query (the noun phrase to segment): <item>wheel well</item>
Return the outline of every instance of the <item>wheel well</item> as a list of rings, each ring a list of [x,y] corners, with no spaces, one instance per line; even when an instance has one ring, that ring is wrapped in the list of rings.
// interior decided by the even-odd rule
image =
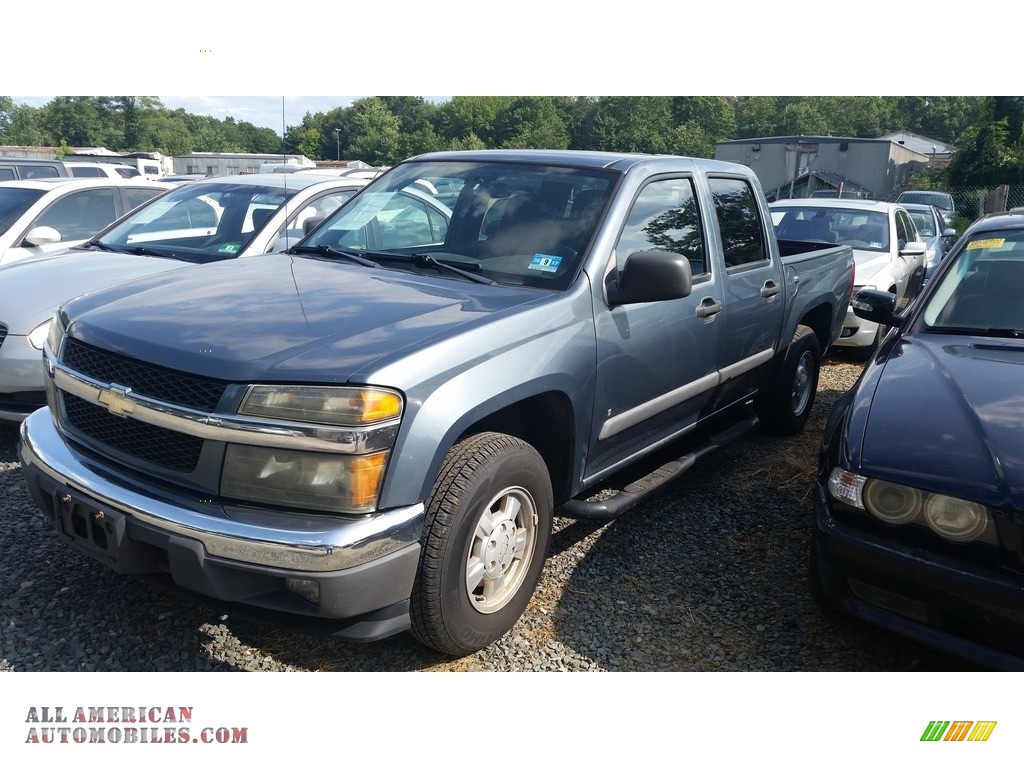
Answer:
[[[830,340],[829,335],[831,331],[833,318],[833,309],[829,304],[823,303],[813,308],[800,320],[799,325],[804,325],[811,328],[818,340],[820,349],[825,350]]]
[[[548,468],[556,504],[560,504],[570,497],[572,461],[575,450],[575,422],[573,410],[570,400],[563,392],[547,392],[510,405],[485,417],[471,426],[460,436],[459,440],[480,432],[493,431],[511,435],[526,441],[538,451]]]

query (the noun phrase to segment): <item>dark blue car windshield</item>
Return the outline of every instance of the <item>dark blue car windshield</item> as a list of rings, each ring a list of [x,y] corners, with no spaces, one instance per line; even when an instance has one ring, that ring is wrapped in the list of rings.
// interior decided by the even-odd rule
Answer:
[[[930,297],[923,316],[927,328],[939,331],[975,331],[983,333],[1006,331],[1024,333],[1024,274],[1024,230],[982,232],[972,235],[960,250]]]

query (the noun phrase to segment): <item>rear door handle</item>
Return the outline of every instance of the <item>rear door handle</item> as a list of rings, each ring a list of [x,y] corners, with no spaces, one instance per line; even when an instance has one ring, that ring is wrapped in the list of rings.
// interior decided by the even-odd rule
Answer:
[[[767,280],[764,284],[760,292],[761,296],[766,299],[769,299],[779,294],[781,290],[781,286],[772,280]]]

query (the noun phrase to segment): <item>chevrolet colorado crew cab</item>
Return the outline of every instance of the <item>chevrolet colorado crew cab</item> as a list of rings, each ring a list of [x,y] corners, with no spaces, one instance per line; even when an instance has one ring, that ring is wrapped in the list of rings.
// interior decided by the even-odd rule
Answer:
[[[607,519],[621,514],[707,453],[760,425],[781,435],[802,429],[814,399],[820,359],[840,333],[852,289],[853,255],[848,245],[781,253],[758,179],[743,165],[683,157],[544,150],[438,152],[405,160],[375,180],[285,253],[206,264],[146,277],[72,299],[57,312],[43,353],[48,403],[22,423],[20,456],[32,497],[54,519],[59,536],[122,574],[147,574],[183,592],[309,632],[367,642],[409,629],[420,642],[450,655],[469,654],[498,640],[521,616],[541,575],[555,515]],[[611,496],[594,488],[686,441],[687,451],[641,474]],[[447,205],[403,192],[426,182],[445,191]]]

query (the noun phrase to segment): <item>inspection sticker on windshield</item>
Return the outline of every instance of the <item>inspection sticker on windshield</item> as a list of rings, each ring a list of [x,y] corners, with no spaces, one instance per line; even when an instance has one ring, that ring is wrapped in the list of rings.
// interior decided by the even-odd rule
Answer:
[[[533,257],[528,269],[546,272],[557,272],[563,257],[545,255],[538,253],[533,256]]]
[[[216,250],[220,253],[237,253],[240,248],[240,243],[224,243]]]
[[[966,250],[981,249],[986,249],[1001,248],[1005,243],[1005,238],[989,238],[991,239],[977,240],[972,241],[966,245]]]

